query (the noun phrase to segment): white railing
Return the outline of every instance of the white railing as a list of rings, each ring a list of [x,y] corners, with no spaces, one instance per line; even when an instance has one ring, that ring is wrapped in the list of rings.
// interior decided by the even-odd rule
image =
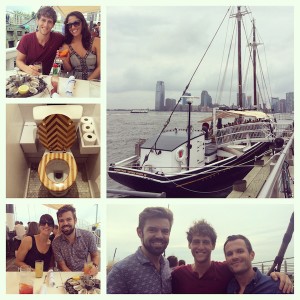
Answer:
[[[282,198],[284,197],[289,198],[293,196],[293,179],[290,175],[287,167],[293,159],[294,145],[294,135],[292,135],[288,142],[283,151],[278,153],[278,158],[276,162],[272,163],[272,170],[266,181],[257,198]]]
[[[6,70],[13,70],[14,68],[15,60],[17,55],[17,51],[15,46],[14,48],[6,48]]]
[[[290,113],[276,113],[273,115],[276,120],[294,120],[294,114]]]
[[[233,144],[237,142],[250,142],[267,141],[271,141],[272,137],[271,124],[268,122],[257,122],[253,123],[249,123],[230,126],[217,130],[216,140],[216,144],[219,145]]]
[[[286,123],[280,122],[282,123],[274,123],[274,136],[277,137],[281,137],[286,140],[287,140],[292,136],[294,132],[294,127],[292,123],[291,125],[291,122]]]

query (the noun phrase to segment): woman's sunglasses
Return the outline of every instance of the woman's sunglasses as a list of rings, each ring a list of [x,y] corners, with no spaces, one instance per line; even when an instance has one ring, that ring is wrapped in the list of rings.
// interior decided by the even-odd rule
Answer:
[[[78,20],[71,23],[68,23],[66,24],[69,29],[73,26],[76,27],[77,27],[82,23],[80,22],[82,21]]]
[[[41,220],[39,223],[39,225],[44,226],[45,226],[47,223],[49,227],[54,227],[54,225],[51,221]]]

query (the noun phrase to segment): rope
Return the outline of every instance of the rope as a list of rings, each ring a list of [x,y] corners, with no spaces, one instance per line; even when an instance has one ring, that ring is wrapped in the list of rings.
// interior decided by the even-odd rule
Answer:
[[[205,57],[208,50],[212,44],[224,21],[230,9],[230,7],[229,7],[226,13],[216,31],[208,46],[198,64],[192,75],[181,96],[178,100],[177,103],[174,108],[166,122],[159,134],[154,144],[149,151],[147,155],[145,155],[144,162],[143,160],[142,167],[146,161],[147,161],[150,154],[153,149],[154,148],[156,152],[156,145],[161,135],[170,122],[171,118],[180,102],[182,97],[184,96],[190,85],[204,58]]]

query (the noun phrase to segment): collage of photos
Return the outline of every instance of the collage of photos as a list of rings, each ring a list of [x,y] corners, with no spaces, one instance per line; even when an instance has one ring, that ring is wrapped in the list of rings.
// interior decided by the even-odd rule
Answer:
[[[0,295],[12,300],[19,294],[57,294],[59,300],[66,294],[86,294],[84,298],[95,297],[130,300],[133,293],[145,300],[147,294],[168,294],[157,299],[171,299],[171,294],[189,294],[189,298],[197,299],[199,294],[210,294],[211,299],[221,299],[220,294],[255,294],[261,299],[260,294],[297,294],[294,253],[297,247],[294,237],[294,213],[298,205],[295,200],[294,119],[294,92],[297,3],[293,0],[290,4],[239,6],[235,3],[221,4],[217,1],[208,4],[204,0],[176,1],[172,4],[147,0],[139,2],[109,0],[72,3],[68,0],[61,6],[54,0],[49,3],[20,3],[15,0],[1,4],[6,17],[6,83],[6,94],[1,104],[3,116],[0,135],[6,141],[0,151],[3,160],[1,194],[5,201],[0,208],[6,215],[6,276],[0,287]]]

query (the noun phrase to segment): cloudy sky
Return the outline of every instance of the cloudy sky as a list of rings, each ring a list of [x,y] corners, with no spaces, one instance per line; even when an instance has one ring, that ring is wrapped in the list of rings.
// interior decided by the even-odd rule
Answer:
[[[194,6],[112,6],[107,8],[107,78],[108,91],[107,108],[154,108],[155,91],[156,81],[161,80],[165,82],[166,98],[179,98],[227,11],[228,7]],[[293,8],[285,6],[279,7],[267,6],[254,6],[247,9],[253,13],[245,16],[244,20],[246,31],[250,36],[251,25],[250,18],[255,18],[257,30],[257,39],[264,44],[259,47],[261,64],[265,67],[267,62],[268,72],[264,71],[265,80],[271,88],[269,95],[285,99],[285,93],[294,90],[294,27]],[[214,100],[216,96],[225,37],[228,22],[225,21],[195,77],[189,90],[193,95],[200,96],[202,90],[207,90]],[[234,84],[231,99],[229,95],[232,70],[231,62],[228,66],[223,95],[221,103],[227,104],[236,100],[236,89]],[[245,85],[247,94],[252,95],[252,84],[248,83]],[[242,60],[245,70],[249,59]],[[253,72],[249,70],[247,77],[250,81]],[[227,49],[224,55],[226,59],[228,54]],[[241,56],[246,57],[244,49]],[[234,70],[234,81],[237,76]],[[229,32],[227,36],[232,36]],[[248,47],[243,47],[248,51]]]
[[[235,203],[231,203],[227,200],[213,201],[206,202],[202,199],[195,204],[185,203],[174,200],[166,202],[151,200],[148,206],[161,206],[168,207],[173,211],[174,217],[174,223],[170,238],[170,242],[166,252],[166,256],[173,255],[192,263],[192,256],[188,248],[186,238],[186,232],[193,222],[202,219],[204,219],[213,226],[218,236],[215,250],[212,255],[212,259],[222,261],[224,258],[222,247],[228,235],[237,234],[243,234],[249,238],[256,253],[255,261],[273,260],[277,254],[279,249],[285,232],[288,226],[293,209],[293,205],[287,204],[282,204],[282,201],[273,200],[267,204],[262,204],[261,201],[252,200],[241,204]],[[148,205],[143,205],[136,202],[136,204],[127,205],[117,204],[109,204],[107,210],[107,261],[111,260],[116,249],[116,260],[120,260],[130,254],[134,253],[140,244],[140,241],[136,233],[136,229],[138,222],[138,214]],[[294,240],[293,238],[286,252],[286,257],[294,257]]]

